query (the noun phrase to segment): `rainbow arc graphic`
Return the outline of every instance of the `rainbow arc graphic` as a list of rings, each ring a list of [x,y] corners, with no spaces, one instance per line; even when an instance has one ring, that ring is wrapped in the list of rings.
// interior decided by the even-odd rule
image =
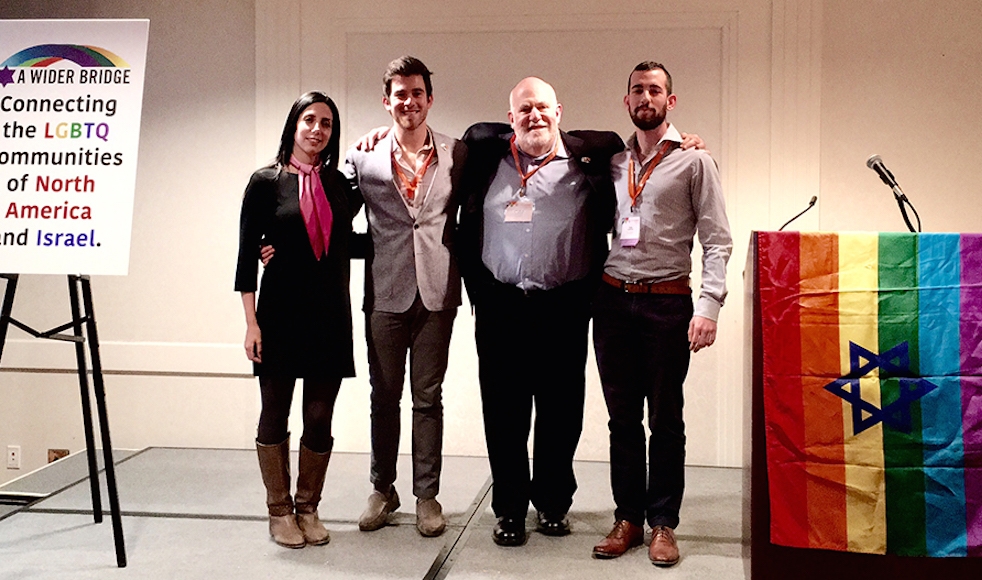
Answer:
[[[110,51],[99,47],[68,44],[45,44],[34,46],[21,50],[0,63],[0,67],[45,67],[61,61],[70,61],[81,67],[96,67],[129,68],[125,60]]]

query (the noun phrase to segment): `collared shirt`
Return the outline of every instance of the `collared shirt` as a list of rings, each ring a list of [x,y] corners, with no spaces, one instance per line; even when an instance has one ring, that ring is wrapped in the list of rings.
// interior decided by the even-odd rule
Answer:
[[[590,261],[586,222],[586,201],[590,187],[585,177],[570,157],[560,137],[556,157],[537,171],[527,181],[525,194],[534,204],[531,222],[505,222],[505,206],[519,198],[521,179],[510,152],[501,160],[484,202],[482,261],[497,280],[524,290],[546,290],[583,278],[588,274]],[[519,151],[519,160],[526,174],[548,156],[533,158]]]
[[[406,186],[396,173],[397,169],[393,166],[393,182],[412,217],[416,219],[419,211],[433,182],[438,156],[434,153],[428,168],[421,178],[412,201],[409,200]],[[423,147],[415,154],[415,165],[411,165],[406,157],[411,155],[403,150],[394,135],[392,139],[392,155],[400,167],[406,179],[411,181],[416,171],[425,161],[430,152],[434,150],[434,139],[431,131],[427,126],[427,137]]]
[[[616,225],[611,251],[605,263],[605,273],[620,280],[631,282],[659,282],[687,277],[691,273],[693,240],[697,234],[703,250],[703,263],[701,287],[693,314],[716,320],[727,293],[725,281],[726,264],[733,249],[718,170],[712,157],[703,150],[672,148],[654,169],[641,192],[633,211],[628,189],[629,159],[634,159],[637,181],[655,157],[658,147],[645,159],[639,159],[636,135],[631,135],[626,152],[618,153],[611,161],[617,199]],[[636,245],[626,247],[621,244],[620,235],[625,219],[629,215],[640,216],[640,237]],[[663,139],[680,143],[683,139],[671,124]]]

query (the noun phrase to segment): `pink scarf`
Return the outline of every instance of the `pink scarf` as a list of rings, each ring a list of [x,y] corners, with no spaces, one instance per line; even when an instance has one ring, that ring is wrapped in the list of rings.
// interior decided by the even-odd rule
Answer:
[[[319,260],[328,253],[333,217],[330,205],[327,200],[319,174],[320,165],[303,164],[295,157],[291,155],[290,164],[299,171],[300,197],[300,208],[315,257]]]

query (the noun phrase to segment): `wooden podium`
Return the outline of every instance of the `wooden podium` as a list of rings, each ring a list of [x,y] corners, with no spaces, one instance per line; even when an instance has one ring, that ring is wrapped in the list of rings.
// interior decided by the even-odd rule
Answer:
[[[744,494],[744,530],[750,535],[748,577],[758,580],[859,580],[925,578],[982,579],[982,433],[982,377],[977,367],[982,360],[982,236],[973,234],[809,234],[794,232],[753,232],[745,275],[745,326],[752,355],[744,453],[750,476]]]

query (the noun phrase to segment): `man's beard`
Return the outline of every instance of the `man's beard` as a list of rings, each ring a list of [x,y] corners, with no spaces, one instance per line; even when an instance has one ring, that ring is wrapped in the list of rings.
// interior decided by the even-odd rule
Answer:
[[[666,117],[666,110],[659,110],[649,107],[639,107],[631,111],[630,117],[637,128],[643,131],[648,131],[656,128],[664,122]],[[654,112],[654,116],[650,117],[642,117],[638,115],[639,110],[650,110]]]
[[[397,123],[405,130],[415,130],[425,124],[426,116],[417,113],[417,116],[408,115],[404,115],[397,118]]]
[[[555,144],[557,135],[550,131],[533,130],[529,131],[525,131],[520,135],[516,135],[516,143],[521,151],[529,155],[535,156],[537,151],[541,149],[548,148]]]

